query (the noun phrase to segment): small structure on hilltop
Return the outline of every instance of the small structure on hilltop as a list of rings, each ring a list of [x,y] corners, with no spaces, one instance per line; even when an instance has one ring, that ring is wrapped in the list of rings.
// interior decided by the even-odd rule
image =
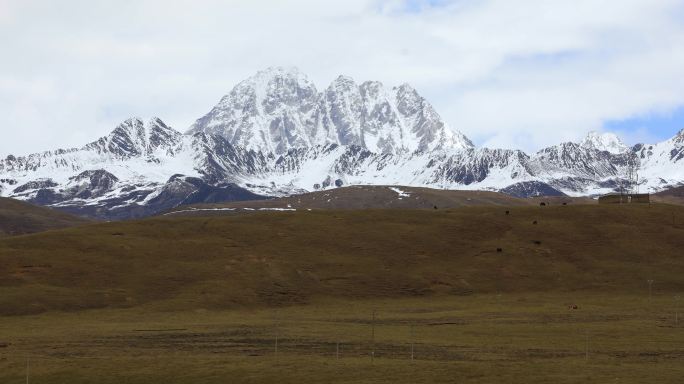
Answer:
[[[624,194],[611,194],[600,196],[598,200],[598,204],[628,204],[632,203],[649,204],[650,202],[650,194],[628,193]]]

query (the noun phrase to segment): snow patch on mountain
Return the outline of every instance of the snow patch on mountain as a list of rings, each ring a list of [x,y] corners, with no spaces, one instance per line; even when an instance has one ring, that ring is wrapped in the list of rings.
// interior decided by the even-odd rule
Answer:
[[[399,198],[400,199],[404,197],[410,197],[410,193],[404,191],[398,188],[393,187],[389,187],[389,189],[396,193],[398,193],[397,194]]]

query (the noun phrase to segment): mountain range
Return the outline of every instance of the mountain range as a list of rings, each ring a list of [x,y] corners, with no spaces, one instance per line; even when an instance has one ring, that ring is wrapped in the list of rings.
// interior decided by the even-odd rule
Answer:
[[[157,117],[145,122],[138,118],[127,119],[106,136],[80,147],[18,156],[10,155],[0,161],[0,195],[49,206],[91,217],[117,219],[146,216],[183,204],[268,198],[351,185],[397,185],[438,188],[500,191],[518,197],[546,195],[592,196],[631,187],[646,191],[656,191],[684,184],[684,130],[668,140],[654,144],[639,144],[629,148],[613,133],[591,133],[579,143],[566,142],[529,154],[519,150],[478,148],[463,134],[448,126],[429,102],[408,84],[390,88],[378,82],[357,83],[349,77],[340,76],[321,92],[298,69],[277,67],[265,70],[239,83],[208,112],[183,132],[173,129]]]

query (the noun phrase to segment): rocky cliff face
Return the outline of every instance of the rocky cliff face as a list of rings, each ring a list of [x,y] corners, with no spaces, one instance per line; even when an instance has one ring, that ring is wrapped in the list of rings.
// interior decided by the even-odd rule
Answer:
[[[448,128],[430,104],[408,85],[387,89],[380,82],[365,82],[359,86],[352,78],[340,76],[321,92],[302,74],[295,69],[269,68],[240,83],[207,114],[196,121],[190,129],[190,133],[200,132],[222,136],[234,145],[264,153],[285,154],[289,149],[308,148],[333,144],[348,146],[358,146],[380,153],[395,153],[443,149],[463,149],[472,147],[472,143],[463,135]]]

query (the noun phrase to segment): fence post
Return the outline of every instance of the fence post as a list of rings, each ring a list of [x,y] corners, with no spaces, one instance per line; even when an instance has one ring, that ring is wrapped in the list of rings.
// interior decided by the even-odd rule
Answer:
[[[588,363],[589,357],[589,331],[586,331],[586,336],[585,353],[585,361],[587,361]]]
[[[278,358],[278,343],[279,339],[278,314],[277,309],[274,314],[274,318],[275,338],[274,351],[276,361]]]
[[[371,363],[375,362],[374,361],[375,349],[375,318],[376,314],[375,310],[373,310],[372,315],[372,319],[371,326],[372,324],[371,343]]]
[[[647,281],[649,288],[649,303],[651,302],[652,296],[652,285],[654,281],[653,279],[652,279],[647,280]]]
[[[675,302],[675,326],[678,326],[678,317],[679,305],[680,295],[676,295],[674,298]]]
[[[411,323],[410,328],[411,354],[411,360],[413,363],[414,359],[414,325],[412,324]]]

